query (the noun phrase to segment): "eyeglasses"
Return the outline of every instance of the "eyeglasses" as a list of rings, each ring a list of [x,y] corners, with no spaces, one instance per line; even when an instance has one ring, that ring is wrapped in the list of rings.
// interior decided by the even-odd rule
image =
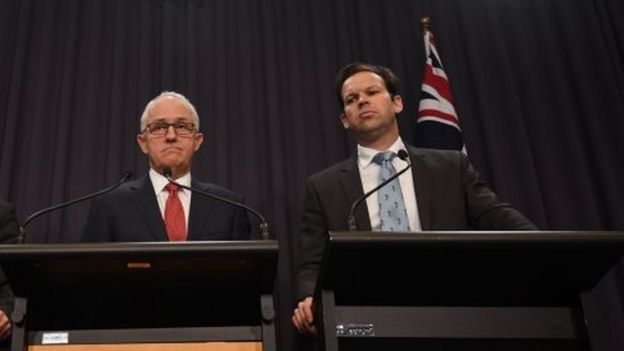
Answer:
[[[158,136],[162,136],[166,134],[170,126],[173,126],[175,131],[177,135],[182,136],[186,136],[190,135],[195,131],[195,127],[194,123],[179,121],[174,122],[170,123],[168,122],[161,121],[152,123],[146,125],[144,132],[147,131],[152,135]]]

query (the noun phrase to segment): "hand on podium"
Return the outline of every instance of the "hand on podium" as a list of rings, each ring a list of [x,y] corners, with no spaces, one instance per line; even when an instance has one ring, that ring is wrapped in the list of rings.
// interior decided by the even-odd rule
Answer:
[[[314,324],[313,303],[313,297],[309,296],[299,302],[293,313],[292,320],[293,324],[299,333],[310,336],[314,336],[318,335],[317,329]]]
[[[1,310],[0,311],[0,342],[5,340],[6,339],[7,339],[11,332],[11,324],[7,315]]]

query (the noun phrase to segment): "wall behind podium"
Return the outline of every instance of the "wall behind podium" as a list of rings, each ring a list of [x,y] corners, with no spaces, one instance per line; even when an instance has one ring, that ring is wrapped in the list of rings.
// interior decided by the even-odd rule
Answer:
[[[34,211],[115,183],[127,168],[142,177],[148,166],[135,144],[139,116],[146,102],[162,90],[176,90],[191,98],[199,111],[206,140],[194,164],[194,177],[221,184],[245,195],[248,203],[267,215],[281,247],[280,291],[282,306],[292,305],[290,283],[298,246],[297,231],[301,212],[305,177],[350,155],[354,145],[341,128],[333,88],[334,75],[344,64],[356,60],[371,61],[391,67],[402,80],[401,90],[406,107],[399,121],[405,141],[412,139],[424,61],[424,50],[418,18],[431,15],[435,37],[450,80],[470,159],[503,198],[517,206],[543,229],[624,229],[624,158],[624,24],[624,5],[618,0],[491,1],[487,0],[339,0],[141,0],[137,1],[115,0],[0,0],[0,195],[16,204],[20,220]],[[30,228],[28,242],[74,242],[78,238],[89,204],[85,203],[37,220]],[[291,350],[294,337],[289,324],[289,309],[280,312],[284,347]],[[605,296],[609,302],[623,294],[622,279],[614,278]],[[622,324],[622,310],[616,310],[615,320]]]

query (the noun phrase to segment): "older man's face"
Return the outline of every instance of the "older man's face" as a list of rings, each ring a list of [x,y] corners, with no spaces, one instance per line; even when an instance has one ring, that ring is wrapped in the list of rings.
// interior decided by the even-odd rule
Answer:
[[[149,158],[151,167],[160,173],[165,166],[172,169],[174,178],[179,177],[190,171],[193,154],[198,150],[203,141],[203,135],[197,131],[196,126],[194,126],[191,112],[183,102],[171,97],[166,97],[157,101],[150,110],[147,122],[148,127],[137,136],[137,141],[141,149]],[[190,128],[192,124],[195,128],[184,129],[185,126]],[[177,123],[177,125],[168,126],[167,124]]]

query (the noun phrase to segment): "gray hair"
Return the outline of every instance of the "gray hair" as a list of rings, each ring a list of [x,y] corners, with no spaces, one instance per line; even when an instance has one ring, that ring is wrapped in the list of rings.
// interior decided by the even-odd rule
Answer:
[[[149,114],[155,103],[161,99],[166,98],[172,98],[176,99],[184,104],[188,108],[191,113],[193,121],[197,130],[199,130],[200,125],[199,122],[199,118],[195,108],[191,102],[183,95],[173,91],[165,91],[150,101],[146,106],[141,116],[140,121],[140,131],[144,131],[146,127]]]

